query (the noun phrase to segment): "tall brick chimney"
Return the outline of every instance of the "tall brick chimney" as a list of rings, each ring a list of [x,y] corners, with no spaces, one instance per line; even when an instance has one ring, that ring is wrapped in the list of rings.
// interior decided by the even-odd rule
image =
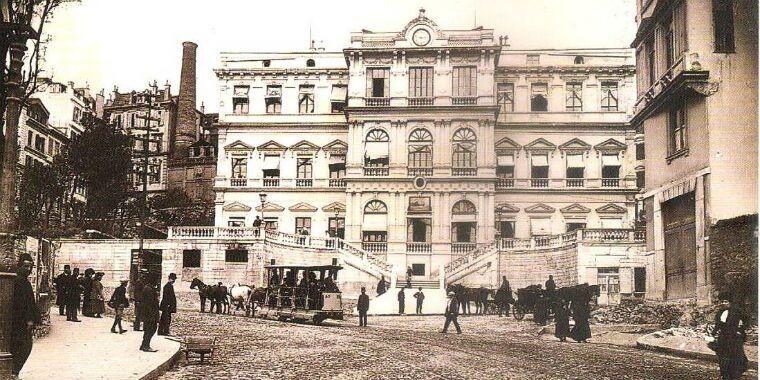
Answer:
[[[171,158],[175,160],[180,160],[188,157],[188,151],[189,147],[194,141],[196,137],[196,54],[197,44],[190,42],[183,42],[183,46],[182,63],[177,108],[177,116],[173,148]]]

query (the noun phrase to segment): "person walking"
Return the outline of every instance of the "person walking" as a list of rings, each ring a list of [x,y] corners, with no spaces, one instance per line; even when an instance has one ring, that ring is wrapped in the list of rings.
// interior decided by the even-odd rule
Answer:
[[[157,291],[153,286],[148,283],[143,287],[142,294],[142,303],[141,307],[142,321],[144,325],[143,337],[140,349],[141,351],[150,352],[155,352],[157,351],[150,346],[151,339],[156,332],[159,319],[159,304]]]
[[[409,265],[407,268],[406,275],[406,279],[407,287],[410,288],[412,287],[411,280],[412,280],[413,272],[412,268]]]
[[[361,288],[361,293],[358,299],[357,308],[359,315],[359,326],[367,327],[367,315],[369,307],[369,298],[366,292],[365,286]]]
[[[36,303],[32,287],[28,279],[33,267],[33,258],[28,254],[25,253],[20,255],[18,260],[17,275],[14,280],[12,304],[12,334],[11,338],[10,351],[13,357],[13,367],[12,372],[14,376],[18,376],[29,356],[31,352],[33,344],[33,333],[35,326],[41,324],[41,316]]]
[[[502,283],[497,291],[496,296],[496,300],[499,310],[499,318],[503,315],[509,316],[510,308],[510,304],[513,300],[512,292],[510,284],[505,275],[502,278]]]
[[[102,318],[102,314],[105,314],[105,310],[103,288],[102,279],[105,273],[101,272],[96,273],[92,282],[90,298],[91,311],[92,315],[96,318]]]
[[[68,287],[70,282],[71,272],[71,268],[69,264],[64,265],[63,273],[59,274],[54,280],[54,284],[56,291],[56,304],[59,308],[59,315],[65,315],[68,293]]]
[[[739,306],[738,297],[733,293],[724,291],[719,294],[718,298],[722,303],[715,317],[715,327],[713,331],[713,335],[717,340],[709,345],[715,350],[719,360],[720,373],[723,380],[731,380],[740,379],[748,367],[748,360],[744,350],[744,343],[746,339],[746,329],[749,325],[749,320]]]
[[[142,302],[143,294],[142,294],[145,284],[144,285],[146,270],[141,270],[138,274],[137,278],[133,286],[132,298],[135,306],[134,313],[134,318],[133,327],[134,331],[142,331]]]
[[[459,312],[459,302],[456,297],[454,292],[449,292],[447,295],[447,305],[445,313],[446,318],[443,330],[440,332],[447,333],[450,323],[453,323],[456,329],[457,334],[461,334],[461,329],[458,323],[457,319]]]
[[[398,293],[397,295],[399,310],[399,314],[402,315],[405,313],[405,295],[404,290],[405,289],[401,288]]]
[[[81,283],[83,289],[82,298],[82,315],[88,317],[93,317],[92,308],[92,301],[91,303],[92,290],[93,276],[95,273],[94,269],[90,268],[87,268],[84,273],[84,278]]]
[[[127,331],[122,326],[122,322],[124,311],[129,305],[129,301],[126,295],[126,287],[128,283],[128,279],[122,279],[119,286],[115,289],[108,303],[109,307],[114,308],[114,321],[110,331],[113,333],[117,333],[116,328],[118,325],[119,329],[118,333],[122,334]]]
[[[571,331],[569,336],[574,340],[585,343],[591,336],[591,332],[589,323],[590,313],[590,309],[588,296],[579,296],[575,301],[574,299],[571,306],[573,313],[573,319],[575,324]]]
[[[171,314],[176,313],[176,308],[177,302],[173,285],[177,277],[175,273],[170,273],[168,277],[168,281],[164,286],[160,306],[161,314],[158,331],[158,335],[170,335]]]
[[[77,313],[80,306],[80,297],[82,290],[79,279],[79,268],[74,268],[71,276],[69,276],[67,286],[66,309],[67,321],[76,322],[82,322],[77,318]]]
[[[569,312],[568,305],[566,301],[562,299],[557,299],[554,309],[555,311],[555,331],[554,335],[562,342],[565,342],[567,337],[570,333],[569,320]]]
[[[419,287],[417,292],[413,295],[416,300],[416,314],[422,314],[423,303],[424,301],[425,296],[423,292],[421,287]]]

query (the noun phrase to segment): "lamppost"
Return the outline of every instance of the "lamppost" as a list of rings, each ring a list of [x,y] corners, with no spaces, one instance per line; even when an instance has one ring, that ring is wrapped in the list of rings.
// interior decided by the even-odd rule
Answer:
[[[259,196],[261,204],[261,217],[263,229],[263,239],[266,240],[266,223],[264,217],[264,209],[266,201],[267,195],[266,193],[260,193]]]
[[[13,365],[10,350],[10,342],[13,313],[12,307],[13,287],[17,260],[14,248],[17,238],[16,202],[18,161],[18,126],[22,104],[23,90],[22,86],[23,76],[22,71],[27,39],[38,39],[37,33],[31,26],[35,1],[17,2],[13,8],[9,0],[0,0],[0,40],[7,45],[10,59],[5,87],[6,91],[5,136],[0,183],[0,216],[0,361],[0,378],[11,378]]]
[[[339,214],[339,210],[336,208],[334,211],[334,222],[335,224],[333,233],[333,237],[337,238],[338,237],[339,219],[338,220]]]

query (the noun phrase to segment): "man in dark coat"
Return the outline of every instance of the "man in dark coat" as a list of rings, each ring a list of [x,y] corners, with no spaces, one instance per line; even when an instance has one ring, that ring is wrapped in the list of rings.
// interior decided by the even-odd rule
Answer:
[[[359,325],[367,327],[367,314],[369,307],[369,298],[366,292],[365,287],[361,287],[361,294],[358,299],[357,308],[359,315]]]
[[[66,315],[65,310],[67,302],[67,298],[68,286],[70,281],[71,273],[71,267],[67,263],[64,267],[63,273],[60,274],[55,278],[54,283],[57,295],[56,296],[56,304],[59,308],[59,315]]]
[[[134,331],[142,331],[142,300],[143,296],[142,294],[145,284],[145,275],[146,271],[141,270],[136,279],[133,286],[133,299],[135,308],[134,309],[134,320],[133,327]]]
[[[404,314],[405,306],[405,299],[404,288],[400,289],[398,295],[397,294],[399,309],[399,314]]]
[[[502,283],[497,291],[495,298],[499,308],[499,314],[500,318],[504,313],[509,317],[510,308],[510,304],[513,299],[511,287],[509,282],[505,275],[502,278]]]
[[[173,285],[176,280],[176,274],[170,273],[168,281],[164,286],[160,306],[161,314],[158,331],[158,335],[170,335],[171,314],[176,313],[176,306],[177,302]]]
[[[549,275],[549,277],[547,281],[545,283],[545,290],[548,292],[553,293],[556,289],[556,285],[554,279],[553,280],[553,275]]]
[[[425,296],[423,292],[421,286],[418,290],[418,292],[413,295],[416,300],[416,314],[422,314],[423,303],[425,298]]]
[[[92,306],[91,297],[93,280],[93,276],[95,273],[94,269],[90,268],[87,268],[84,273],[84,279],[80,282],[83,289],[82,298],[82,316],[92,317]]]
[[[461,329],[458,323],[457,319],[459,312],[459,307],[460,307],[458,299],[456,297],[454,292],[448,292],[448,302],[445,313],[446,320],[443,328],[442,333],[446,333],[450,324],[453,323],[457,331],[457,334],[461,334]]]
[[[746,339],[746,328],[749,327],[749,320],[746,315],[741,309],[738,301],[741,297],[736,296],[735,293],[724,291],[719,294],[718,298],[722,303],[715,316],[715,327],[712,334],[717,338],[713,346],[718,357],[719,361],[719,366],[722,379],[729,380],[740,379],[745,371],[748,369],[748,359],[744,350],[744,343]]]
[[[150,343],[153,336],[156,332],[159,319],[159,304],[157,291],[152,285],[147,284],[143,286],[142,295],[142,319],[144,326],[144,333],[140,350],[147,352],[155,352],[158,351],[150,347]]]
[[[378,283],[376,289],[378,297],[379,296],[383,294],[387,291],[387,286],[388,286],[387,282],[384,277],[384,275],[381,275],[381,278]]]
[[[17,275],[14,281],[14,290],[12,302],[13,311],[12,334],[10,349],[13,359],[13,375],[17,377],[28,358],[31,352],[33,343],[32,337],[35,326],[41,324],[41,318],[40,313],[37,307],[32,287],[28,279],[33,266],[33,260],[31,256],[27,254],[22,254],[19,258],[18,262]]]
[[[77,313],[80,306],[80,297],[82,292],[82,288],[79,282],[79,268],[74,268],[71,276],[69,276],[66,287],[67,288],[66,309],[67,321],[78,322],[82,322],[77,317]]]

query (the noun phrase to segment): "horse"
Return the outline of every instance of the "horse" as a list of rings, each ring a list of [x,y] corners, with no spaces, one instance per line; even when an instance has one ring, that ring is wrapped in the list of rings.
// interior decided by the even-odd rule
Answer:
[[[255,312],[257,306],[260,307],[264,304],[266,297],[267,289],[263,287],[253,288],[251,295],[249,299],[249,305],[251,312],[251,316],[254,316]]]
[[[228,288],[220,282],[216,285],[211,286],[212,289],[213,299],[216,305],[216,314],[228,314],[230,305],[228,299]]]
[[[227,298],[227,288],[219,285],[207,285],[197,278],[194,278],[190,285],[190,289],[198,289],[201,307],[201,313],[205,312],[206,299],[210,301],[209,313],[213,313],[216,307],[217,314],[221,313],[224,305],[228,307]]]
[[[481,293],[485,294],[485,298],[487,301],[488,289],[484,288],[470,288],[460,284],[453,284],[448,287],[448,291],[454,292],[460,305],[463,314],[471,314],[471,309],[470,302],[475,302],[476,306],[476,313],[480,313],[484,305]],[[485,292],[481,291],[485,290]]]
[[[229,300],[229,305],[235,305],[235,311],[242,309],[245,311],[246,316],[250,315],[250,298],[252,294],[253,290],[251,286],[236,284],[238,285],[232,285],[228,288],[227,293]],[[228,313],[234,313],[231,307],[228,308]]]

